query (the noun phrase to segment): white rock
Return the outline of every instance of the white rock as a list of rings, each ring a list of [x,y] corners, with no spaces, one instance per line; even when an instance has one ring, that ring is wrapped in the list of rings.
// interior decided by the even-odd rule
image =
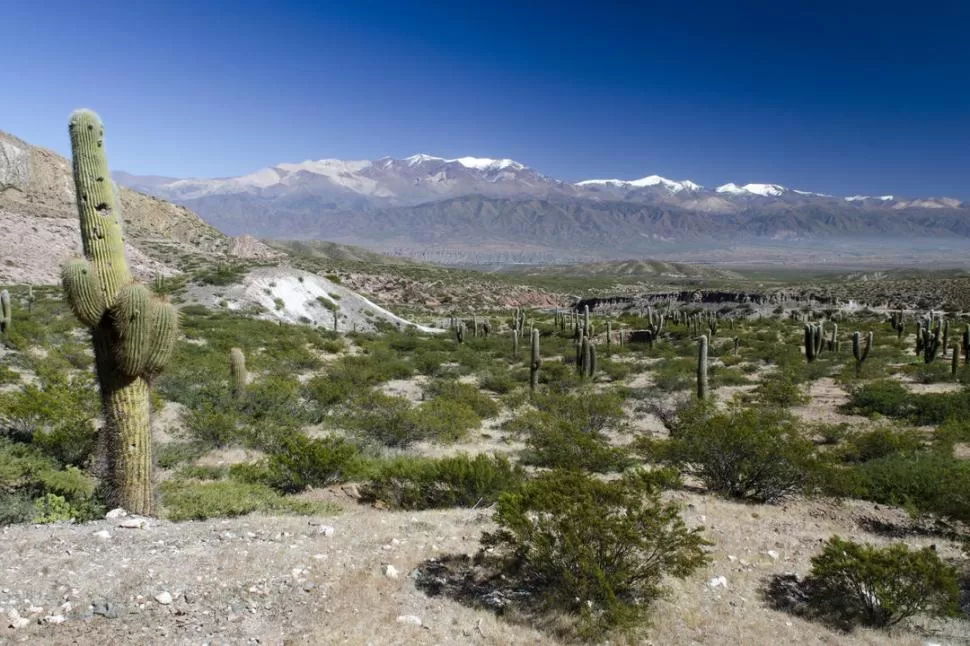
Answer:
[[[167,590],[155,595],[154,599],[159,603],[163,605],[170,605],[173,601],[173,597]]]
[[[328,525],[321,525],[317,527],[316,533],[328,537],[332,537],[335,533],[335,527]]]
[[[59,615],[50,615],[43,617],[43,623],[57,625],[66,622],[66,617]]]
[[[727,557],[730,562],[734,562],[738,560],[738,559],[736,556],[732,555],[728,555],[728,557]]]
[[[778,560],[779,556],[780,556],[778,552],[775,550],[768,550],[766,553],[770,558],[774,560]]]
[[[717,576],[712,578],[708,582],[708,586],[713,589],[720,587],[727,588],[727,581],[726,577],[722,576]]]
[[[417,626],[422,626],[422,621],[419,616],[413,615],[401,615],[397,617],[397,622],[402,623],[409,624]]]
[[[27,609],[28,614],[38,614],[42,613],[44,609],[43,607],[30,605]]]
[[[95,537],[106,540],[111,538],[111,534],[106,530],[100,530],[93,533]]]
[[[126,517],[128,515],[126,510],[120,507],[111,510],[106,513],[105,518],[108,519],[117,519]]]
[[[384,573],[387,578],[397,579],[399,575],[399,571],[392,565],[389,564],[384,567]]]
[[[132,529],[139,529],[147,527],[148,523],[147,519],[138,517],[133,517],[129,518],[126,518],[119,523],[117,527]]]
[[[9,608],[7,615],[10,623],[9,624],[10,628],[17,629],[24,627],[30,623],[29,619],[21,617],[18,611],[14,608]]]

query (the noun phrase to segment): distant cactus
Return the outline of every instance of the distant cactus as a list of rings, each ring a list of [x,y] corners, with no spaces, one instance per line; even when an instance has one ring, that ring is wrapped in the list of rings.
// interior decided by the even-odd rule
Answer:
[[[873,344],[873,331],[868,332],[864,348],[861,341],[861,333],[857,330],[853,335],[853,354],[856,361],[856,375],[858,378],[861,374],[861,369],[862,365],[867,358]]]
[[[808,362],[813,362],[821,352],[822,346],[822,341],[824,334],[823,328],[821,323],[816,324],[806,323],[804,327],[804,343],[805,355]]]
[[[697,395],[699,399],[704,400],[708,397],[708,338],[705,334],[699,337],[698,354],[698,361],[696,374],[697,386]]]
[[[511,332],[512,346],[512,353],[513,359],[518,359],[519,343],[519,338],[518,331],[513,328]]]
[[[27,303],[28,310],[28,314],[32,314],[33,306],[36,301],[36,296],[34,293],[32,285],[29,285],[26,299]]]
[[[930,329],[931,321],[925,321],[926,325],[921,327],[920,331],[922,340],[922,350],[925,364],[931,364],[935,359],[941,346],[941,325],[939,321]]]
[[[612,329],[612,325],[611,321],[607,320],[606,325],[606,343],[607,355],[610,355],[612,350],[612,335],[613,337]]]
[[[590,341],[589,346],[589,360],[587,368],[589,377],[594,377],[596,372],[597,366],[597,358],[596,345]]]
[[[892,328],[897,334],[897,341],[901,340],[904,332],[905,326],[903,319],[903,311],[901,310],[891,313],[890,323]]]
[[[245,356],[242,350],[236,346],[230,349],[230,369],[231,381],[230,388],[233,399],[238,401],[244,398],[245,393],[248,382],[248,373],[247,373]]]
[[[482,323],[482,327],[484,338],[488,338],[491,332],[492,328],[490,320],[486,318]]]
[[[456,339],[459,344],[463,344],[465,337],[465,325],[464,321],[460,320],[457,325],[455,329],[456,335]]]
[[[964,356],[964,364],[970,363],[970,324],[966,324],[962,337],[962,348]]]
[[[580,350],[580,363],[578,367],[578,372],[581,377],[586,377],[590,376],[591,358],[591,342],[588,337],[584,336],[581,343]]]
[[[838,336],[838,324],[833,323],[830,341],[827,342],[827,349],[832,352],[839,352],[840,348],[840,342]]]
[[[63,268],[62,283],[69,305],[80,321],[91,329],[104,415],[102,467],[110,505],[122,507],[133,513],[151,516],[154,512],[150,418],[149,382],[167,362],[173,351],[178,329],[178,317],[174,308],[151,293],[147,287],[133,283],[125,257],[118,204],[105,155],[101,120],[93,112],[82,110],[72,114],[69,128],[72,147],[75,188],[85,258],[69,260]]]
[[[960,352],[960,346],[958,343],[954,343],[952,351],[951,364],[951,376],[956,377],[958,372]]]
[[[711,317],[707,323],[711,338],[715,336],[718,330],[719,322],[717,318]]]
[[[333,331],[338,333],[339,308],[335,306],[332,311],[333,317]]]
[[[0,334],[6,337],[9,333],[12,322],[12,309],[10,296],[8,290],[5,289],[0,292]]]
[[[584,334],[587,338],[591,336],[590,323],[590,313],[588,305],[584,305],[583,320],[583,328]]]
[[[540,337],[538,329],[533,329],[531,339],[530,385],[530,390],[534,393],[538,387],[539,377],[539,372],[542,362],[540,350]]]

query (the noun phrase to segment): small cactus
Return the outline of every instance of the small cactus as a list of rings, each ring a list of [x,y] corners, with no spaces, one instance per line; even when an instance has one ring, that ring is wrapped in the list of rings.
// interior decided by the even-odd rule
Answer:
[[[534,393],[538,387],[539,375],[539,371],[542,361],[540,351],[539,331],[533,328],[531,339],[530,385],[530,391]]]
[[[861,341],[861,333],[857,330],[853,335],[853,355],[856,361],[856,375],[858,378],[861,374],[861,369],[862,365],[867,358],[873,344],[873,333],[871,330],[867,335],[864,347]]]
[[[9,331],[12,323],[12,312],[10,296],[8,290],[5,289],[0,292],[0,333],[4,336],[9,335]]]
[[[698,361],[696,374],[697,386],[697,395],[700,400],[705,400],[708,395],[708,338],[705,334],[699,337],[698,354]]]
[[[233,399],[238,401],[244,398],[245,393],[248,382],[248,374],[246,368],[246,363],[245,356],[242,350],[236,346],[230,349],[230,369],[231,381],[230,388]]]

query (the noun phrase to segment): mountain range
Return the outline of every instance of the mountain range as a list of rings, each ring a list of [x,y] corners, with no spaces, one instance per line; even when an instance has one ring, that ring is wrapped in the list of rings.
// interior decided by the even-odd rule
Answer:
[[[239,177],[192,179],[115,173],[118,184],[185,205],[227,234],[286,239],[325,239],[426,257],[429,250],[456,249],[468,256],[517,253],[525,263],[531,258],[600,259],[641,256],[686,245],[722,245],[742,241],[794,242],[819,245],[830,239],[910,239],[914,237],[970,238],[970,204],[949,197],[835,196],[768,183],[727,183],[714,187],[652,175],[633,180],[593,179],[571,183],[552,178],[514,160],[471,157],[448,159],[420,153],[406,158],[351,161],[330,159],[279,164]]]

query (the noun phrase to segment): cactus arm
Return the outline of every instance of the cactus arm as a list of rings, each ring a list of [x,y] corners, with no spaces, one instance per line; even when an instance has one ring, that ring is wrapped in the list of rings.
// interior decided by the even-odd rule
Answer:
[[[697,395],[700,400],[705,400],[708,395],[708,336],[702,335],[699,339],[698,351],[697,378]]]

